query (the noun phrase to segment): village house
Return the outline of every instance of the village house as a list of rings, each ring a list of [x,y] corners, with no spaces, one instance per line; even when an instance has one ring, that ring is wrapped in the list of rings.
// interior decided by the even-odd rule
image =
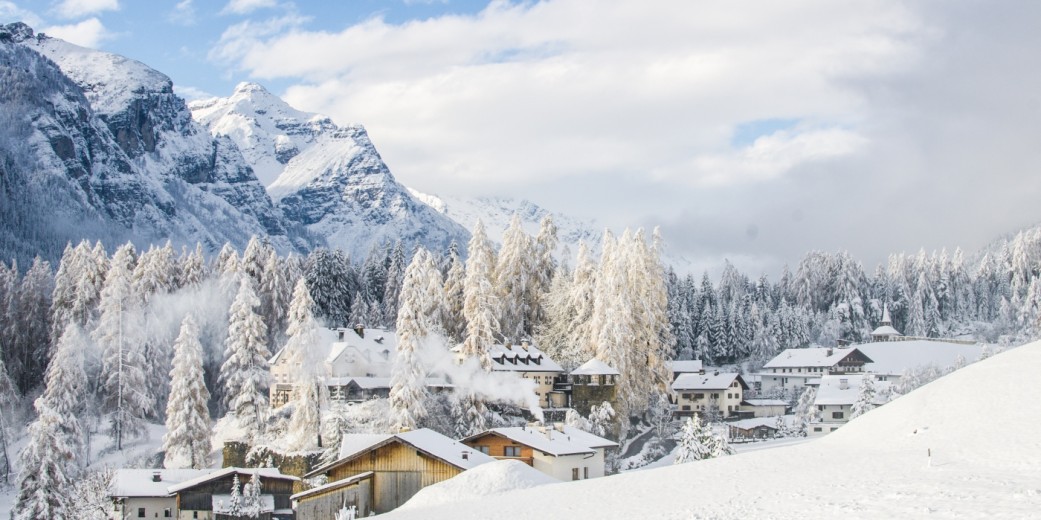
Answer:
[[[814,404],[817,408],[820,421],[808,424],[806,433],[810,436],[820,436],[834,431],[849,421],[853,405],[857,402],[863,380],[869,377],[874,380],[875,376],[871,374],[838,374],[822,376]],[[875,381],[876,394],[875,405],[880,405],[884,403],[879,396],[890,383]]]
[[[255,471],[259,474],[261,485],[261,520],[291,520],[295,518],[290,499],[294,485],[300,480],[295,477],[281,474],[276,468],[249,469],[243,468],[224,468],[219,470],[120,469],[114,473],[109,495],[114,505],[110,517],[115,520],[139,518],[160,518],[218,520],[234,518],[226,514],[230,499],[234,476],[238,476],[240,488],[250,481]]]
[[[701,360],[671,360],[667,362],[672,376],[672,382],[681,375],[684,374],[705,374],[705,368]]]
[[[864,371],[875,374],[877,380],[894,384],[899,382],[905,373],[930,366],[939,370],[963,366],[979,359],[986,347],[981,344],[968,344],[961,342],[930,340],[905,340],[862,344],[855,346],[873,361],[865,365]]]
[[[583,431],[557,423],[552,426],[533,426],[496,428],[465,438],[461,442],[494,458],[519,460],[539,471],[562,481],[587,479],[605,476],[605,450],[618,447],[617,443]]]
[[[466,470],[496,459],[429,429],[420,429],[396,434],[344,434],[338,459],[306,474],[305,478],[324,476],[329,484],[293,495],[300,520],[326,517],[324,512],[340,509],[344,503],[359,506],[358,515],[380,514],[395,509],[424,487],[446,480]]]
[[[569,373],[567,377],[567,386],[570,391],[570,397],[568,405],[584,416],[589,415],[592,406],[598,406],[605,402],[615,405],[617,392],[617,380],[620,375],[619,371],[602,361],[594,358],[588,361]]]
[[[213,470],[177,469],[120,469],[115,471],[109,489],[109,495],[113,505],[110,516],[114,520],[137,518],[174,518],[177,510],[177,498],[167,490],[170,486],[202,476]]]
[[[738,420],[726,423],[729,435],[731,441],[745,441],[770,439],[776,437],[781,430],[781,425],[778,424],[778,420],[785,421],[784,417],[757,417]]]
[[[682,417],[689,417],[696,413],[703,416],[718,413],[721,418],[728,418],[737,414],[743,399],[743,392],[749,389],[740,374],[714,372],[710,374],[702,374],[690,373],[680,375],[672,384],[670,388],[672,393],[671,398],[676,407],[675,414]]]
[[[520,345],[494,345],[488,350],[492,361],[492,370],[499,372],[512,372],[524,379],[532,380],[535,384],[535,393],[542,407],[551,408],[563,406],[565,400],[564,393],[554,390],[554,380],[564,372],[563,368],[539,349],[525,341]]]
[[[863,371],[865,365],[873,361],[857,348],[809,348],[787,349],[769,361],[758,375],[761,383],[760,395],[770,395],[784,393],[797,396],[805,387],[818,385],[822,376],[828,374],[859,373]]]

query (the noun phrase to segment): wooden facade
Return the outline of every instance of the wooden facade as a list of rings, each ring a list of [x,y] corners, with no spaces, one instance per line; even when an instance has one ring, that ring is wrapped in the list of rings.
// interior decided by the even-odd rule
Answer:
[[[181,518],[216,518],[223,515],[213,515],[213,495],[225,495],[231,492],[235,473],[227,475],[192,486],[181,490],[176,493],[177,509]],[[296,479],[274,478],[261,476],[261,494],[266,495],[272,495],[274,499],[274,509],[282,511],[292,510],[291,498]],[[252,478],[252,473],[238,473],[240,489]]]
[[[374,472],[372,495],[374,510],[379,514],[395,509],[424,487],[446,480],[459,474],[464,470],[403,442],[395,437],[356,456],[349,460],[337,463],[325,470],[329,482],[334,482],[370,471]]]
[[[348,479],[323,486],[319,488],[294,495],[293,499],[297,502],[296,518],[300,520],[321,519],[333,519],[337,513],[344,507],[354,506],[358,518],[366,517],[375,512],[372,504],[373,496],[374,473],[368,472]]]
[[[503,436],[492,432],[490,432],[482,436],[475,438],[463,440],[465,444],[495,458],[501,460],[507,459],[512,460],[518,460],[532,466],[534,454],[531,447],[515,442]]]

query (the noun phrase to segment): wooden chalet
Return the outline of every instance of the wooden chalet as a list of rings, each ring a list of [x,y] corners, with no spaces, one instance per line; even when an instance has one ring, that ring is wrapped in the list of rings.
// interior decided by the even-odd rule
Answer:
[[[531,425],[524,427],[512,427],[496,428],[465,438],[461,442],[499,460],[518,460],[545,474],[563,481],[601,477],[605,475],[606,463],[605,449],[618,447],[618,443],[559,423],[552,426]]]
[[[176,497],[177,518],[183,519],[216,520],[238,520],[246,518],[229,514],[226,509],[229,504],[234,478],[238,477],[239,485],[243,487],[253,478],[254,472],[259,476],[261,484],[261,520],[293,520],[295,516],[291,499],[294,485],[300,480],[296,477],[282,474],[276,468],[262,468],[256,469],[229,467],[168,487],[168,492]]]
[[[348,434],[343,437],[338,460],[316,469],[304,476],[309,479],[324,474],[330,484],[293,495],[301,518],[327,518],[324,512],[338,510],[345,504],[358,506],[358,516],[385,513],[398,507],[424,487],[449,479],[470,468],[496,460],[491,457],[429,429],[420,429],[396,434]]]

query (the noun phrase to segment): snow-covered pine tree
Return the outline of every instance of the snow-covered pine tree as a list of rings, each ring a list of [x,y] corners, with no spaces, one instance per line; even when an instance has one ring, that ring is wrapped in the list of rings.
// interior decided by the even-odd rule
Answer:
[[[6,345],[10,375],[21,392],[25,393],[38,385],[42,379],[50,357],[51,345],[51,297],[54,291],[54,283],[50,264],[36,256],[31,266],[22,278],[15,293],[13,301],[8,310],[9,315],[8,328],[13,330]]]
[[[39,416],[28,428],[29,441],[21,453],[20,460],[22,469],[19,479],[18,497],[11,514],[12,520],[62,519],[76,517],[70,506],[70,498],[69,494],[76,469],[75,454],[68,445],[61,427],[61,419],[56,411],[52,410],[43,399],[38,399],[35,404]]]
[[[814,403],[816,399],[816,387],[806,387],[801,394],[793,411],[797,418],[802,424],[803,429],[807,424],[811,424],[819,420],[819,411]]]
[[[294,387],[292,396],[293,410],[290,420],[287,440],[291,450],[308,450],[320,446],[321,386],[317,369],[321,361],[315,357],[320,341],[318,324],[313,315],[314,304],[306,280],[302,278],[297,282],[290,305],[287,330],[288,338],[284,353],[289,366],[296,367],[293,376]]]
[[[10,454],[10,445],[7,426],[10,419],[7,415],[17,398],[15,386],[8,376],[6,368],[3,362],[2,345],[0,345],[0,481],[5,485],[10,483],[13,466]],[[0,264],[0,271],[4,270],[2,264]]]
[[[259,470],[255,468],[249,481],[243,487],[242,495],[241,499],[242,503],[242,513],[245,518],[256,519],[261,518],[263,507],[261,495],[262,493],[262,482],[259,474]]]
[[[118,249],[113,256],[101,295],[99,324],[91,336],[101,349],[102,355],[101,380],[102,412],[108,415],[111,436],[117,449],[121,450],[125,439],[139,435],[144,432],[143,421],[153,406],[147,390],[144,368],[146,361],[141,350],[140,336],[141,332],[140,299],[132,287],[132,274],[136,260],[134,247],[128,243]]]
[[[860,416],[869,411],[875,407],[874,403],[877,391],[875,385],[875,380],[873,375],[869,374],[865,374],[861,379],[861,383],[857,399],[852,405],[850,417],[852,419]]]
[[[395,244],[389,258],[389,264],[387,268],[386,282],[382,298],[383,306],[383,321],[388,327],[395,323],[399,304],[399,295],[405,270],[409,262],[405,255],[403,243],[399,239]]]
[[[536,342],[540,347],[550,358],[555,360],[568,370],[573,369],[586,360],[582,360],[579,351],[574,346],[570,333],[575,317],[575,310],[571,305],[572,274],[568,269],[566,264],[562,263],[556,270],[547,292],[540,300],[546,318],[536,329]]]
[[[491,361],[489,350],[499,332],[498,312],[492,277],[495,259],[482,222],[477,220],[469,243],[464,288],[464,300],[463,315],[467,324],[466,335],[462,344],[462,353],[465,358],[475,358],[485,371],[491,371]]]
[[[45,377],[45,390],[41,397],[48,409],[58,415],[58,427],[68,449],[85,465],[86,461],[83,450],[84,442],[84,433],[78,417],[83,414],[87,392],[87,376],[84,370],[84,359],[83,352],[88,348],[89,340],[77,324],[69,323],[56,346],[55,351]]]
[[[229,503],[222,511],[224,514],[233,518],[237,518],[243,516],[244,511],[243,504],[242,489],[237,472],[233,476],[232,486],[229,497]]]
[[[76,288],[79,276],[79,268],[83,261],[80,257],[81,250],[78,245],[75,249],[69,242],[64,250],[54,277],[54,287],[51,300],[51,344],[56,346],[67,325],[73,321],[72,312],[76,296]]]
[[[235,413],[240,425],[252,435],[259,432],[266,413],[269,378],[267,360],[270,354],[266,344],[266,327],[255,310],[259,305],[259,301],[254,292],[248,279],[240,278],[240,285],[238,293],[230,309],[228,336],[226,340],[225,361],[221,367],[219,380],[225,388],[224,394],[227,408]]]
[[[312,251],[307,259],[304,275],[314,303],[314,317],[329,326],[345,326],[349,315],[351,294],[357,290],[355,275],[345,254],[340,251],[331,251],[321,247]]]
[[[143,355],[150,365],[149,370],[145,370],[146,386],[150,400],[154,405],[149,416],[156,418],[165,411],[167,398],[169,394],[169,373],[173,354],[166,335],[165,327],[161,327],[155,310],[149,304],[155,295],[170,293],[176,286],[176,265],[172,246],[168,243],[162,248],[152,247],[140,257],[133,273],[133,287],[142,306],[143,312],[143,324],[140,336]]]
[[[193,315],[189,314],[182,321],[179,334],[173,346],[174,356],[172,369],[170,373],[170,392],[166,412],[167,433],[163,437],[164,467],[201,469],[209,466],[211,446],[210,437],[210,418],[207,405],[210,396],[203,377],[202,345],[199,340],[199,331]]]
[[[449,258],[449,267],[445,279],[444,290],[446,302],[446,309],[445,330],[450,340],[455,343],[461,343],[465,337],[466,329],[466,323],[463,312],[464,304],[465,269],[464,263],[455,249],[450,249]]]
[[[201,244],[197,243],[194,251],[190,253],[182,254],[180,261],[179,277],[178,284],[181,287],[194,287],[199,285],[207,277],[207,273],[204,256]]]
[[[523,230],[519,215],[515,213],[503,237],[503,244],[498,256],[498,261],[493,273],[494,284],[499,301],[500,315],[500,330],[507,342],[518,342],[525,337],[530,328],[527,322],[530,313],[528,300],[530,279],[533,269],[532,261],[534,253],[531,239]]]
[[[288,308],[295,282],[288,279],[286,270],[274,249],[270,247],[263,268],[263,278],[260,286],[261,314],[268,329],[268,345],[274,345],[281,344],[286,334]]]
[[[425,298],[425,274],[428,252],[421,247],[413,257],[412,261],[406,268],[399,296],[400,307],[397,315],[396,332],[398,347],[391,375],[390,405],[395,417],[391,425],[392,430],[415,429],[426,414],[425,403],[428,394],[426,386],[426,370],[420,358],[420,351],[431,333],[423,310],[429,305]]]
[[[535,330],[548,319],[547,311],[544,305],[544,298],[549,289],[556,270],[555,254],[558,242],[558,230],[550,214],[546,214],[540,222],[540,229],[534,241],[534,249],[532,257],[532,274],[527,287],[529,292],[527,296],[529,313],[527,320],[528,328],[527,334],[534,334]]]
[[[424,320],[424,327],[430,335],[436,336],[441,343],[446,343],[445,325],[447,313],[447,302],[444,290],[444,282],[438,260],[433,253],[428,251],[422,265],[422,300],[424,304],[421,310],[421,315]]]
[[[698,415],[694,414],[687,420],[683,422],[680,433],[676,455],[674,461],[675,464],[681,464],[704,459],[709,458],[710,450],[709,442],[710,435]]]

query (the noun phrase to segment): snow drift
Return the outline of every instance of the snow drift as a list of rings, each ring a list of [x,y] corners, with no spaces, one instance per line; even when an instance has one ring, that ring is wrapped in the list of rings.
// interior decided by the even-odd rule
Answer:
[[[757,518],[1036,518],[1041,502],[1041,435],[1041,408],[1031,399],[1041,391],[1036,369],[1041,366],[1041,341],[1008,351],[955,372],[859,418],[827,437],[795,446],[755,452],[604,478],[511,492],[507,501],[501,497],[391,512],[387,518],[459,519],[464,518],[660,518],[690,519]]]
[[[401,511],[462,502],[500,495],[507,492],[560,482],[522,462],[514,460],[502,460],[491,463],[483,464],[452,478],[423,489],[397,510]]]

